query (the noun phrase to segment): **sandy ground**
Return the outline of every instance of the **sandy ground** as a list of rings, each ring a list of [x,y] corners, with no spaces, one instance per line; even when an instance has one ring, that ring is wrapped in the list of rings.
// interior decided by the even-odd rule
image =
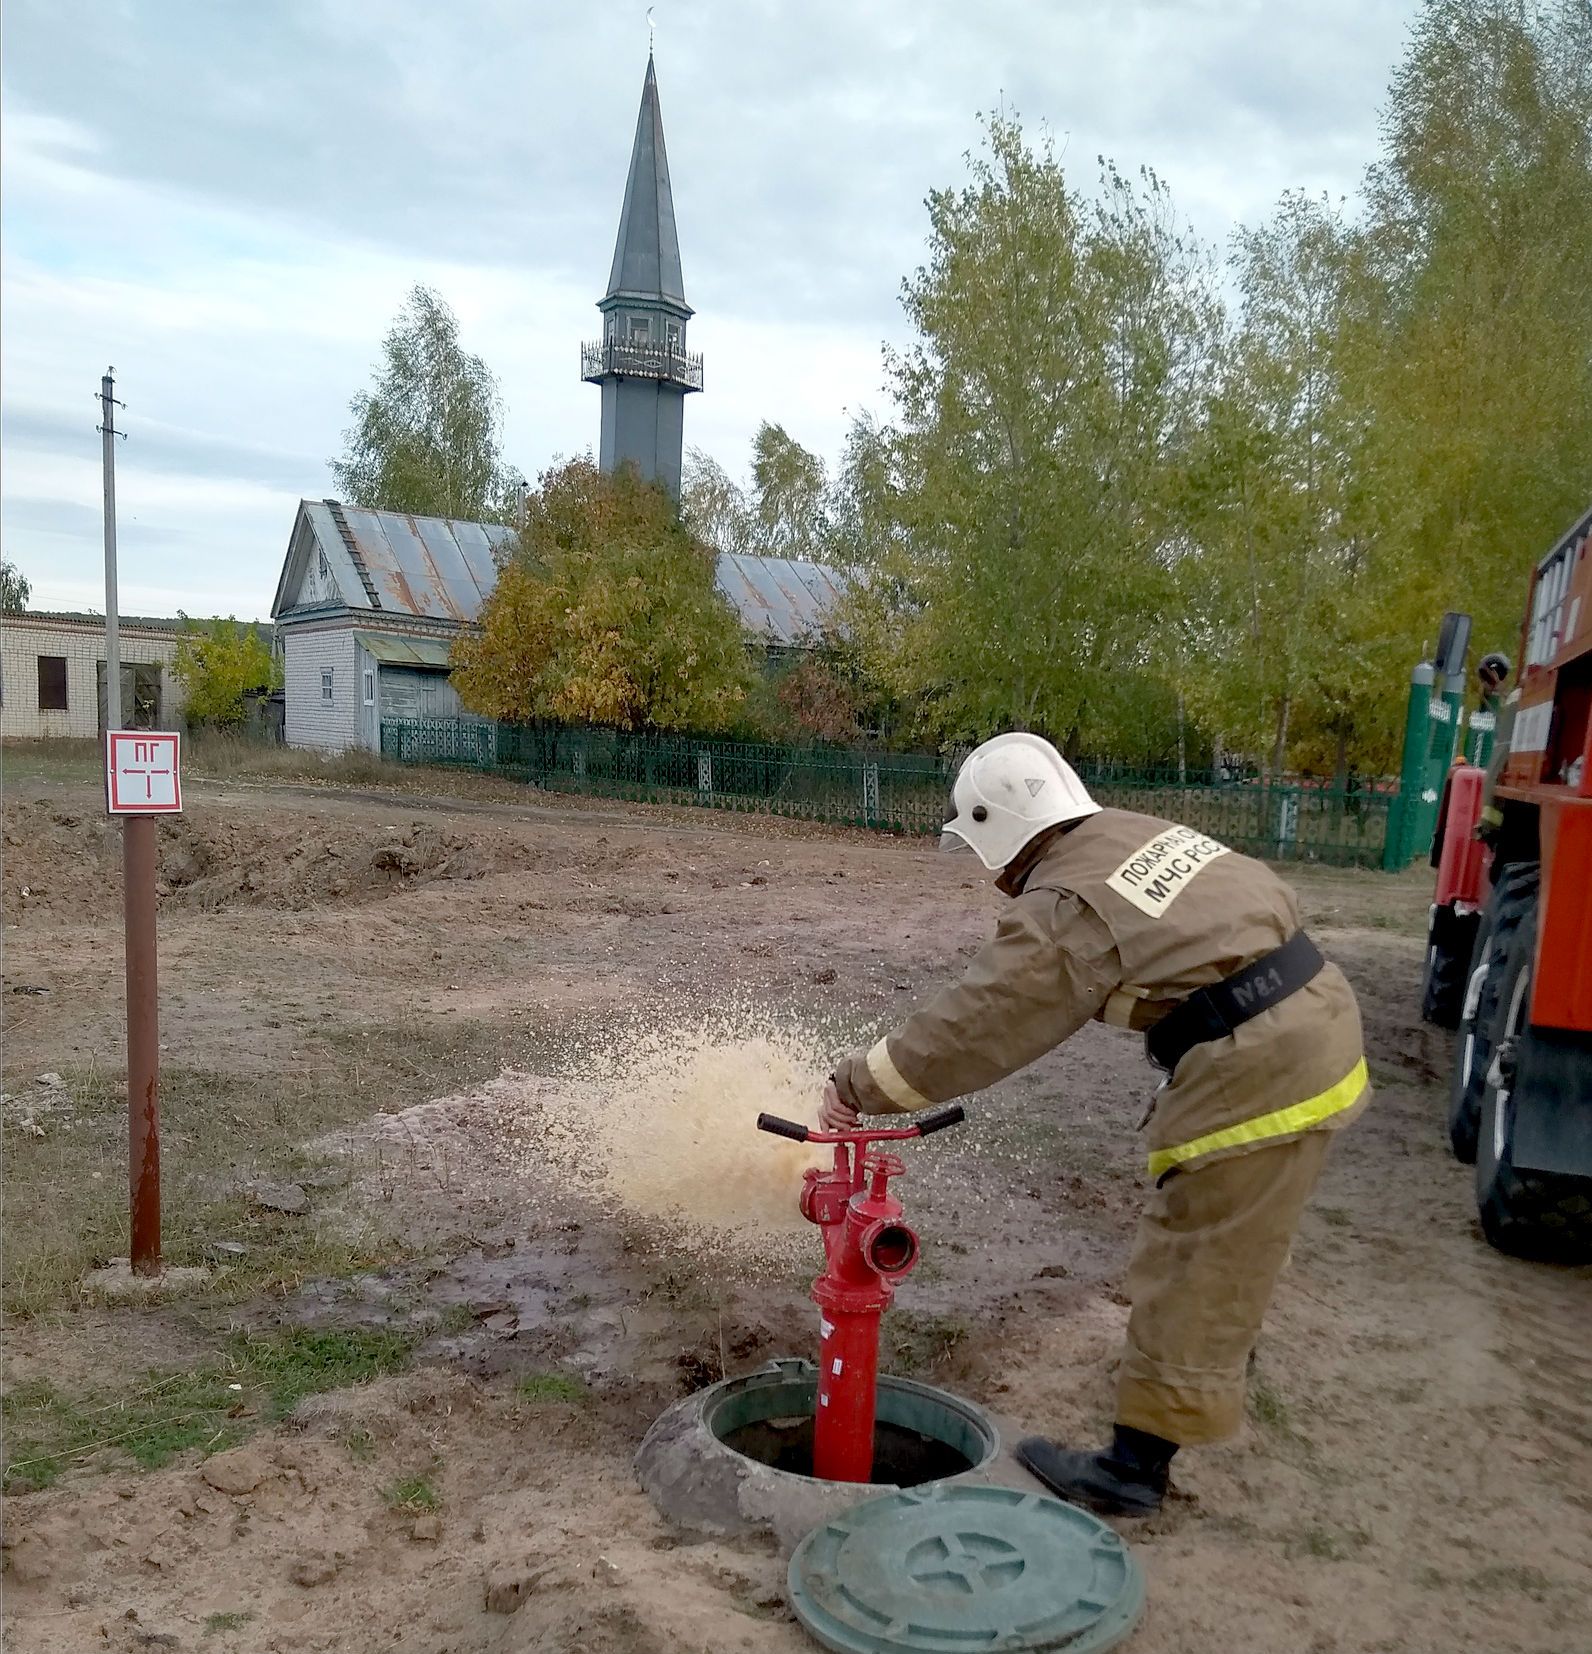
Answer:
[[[239,787],[199,790],[162,854],[162,963],[167,1060],[247,1077],[308,1060],[326,1028],[505,1026],[522,1036],[521,1071],[330,1133],[315,1150],[348,1170],[314,1193],[323,1217],[377,1203],[407,1252],[392,1266],[229,1307],[80,1308],[11,1325],[8,1378],[83,1378],[188,1360],[219,1325],[384,1325],[422,1305],[439,1319],[409,1372],[315,1398],[238,1450],[142,1473],[106,1454],[46,1490],[7,1501],[6,1648],[52,1654],[89,1649],[508,1651],[792,1651],[810,1646],[782,1607],[782,1560],[766,1545],[682,1543],[633,1486],[628,1460],[652,1416],[690,1387],[811,1346],[811,1244],[796,1229],[708,1240],[627,1205],[595,1138],[587,1164],[540,1166],[526,1148],[550,1120],[580,1120],[569,1082],[582,1046],[718,1012],[738,1028],[788,1027],[813,1049],[880,1030],[949,975],[988,930],[996,899],[958,863],[888,840],[566,807],[515,810]],[[1310,872],[1300,880],[1314,932],[1361,992],[1378,1101],[1336,1147],[1256,1358],[1254,1416],[1240,1441],[1179,1459],[1176,1496],[1150,1524],[1123,1526],[1149,1576],[1150,1607],[1130,1646],[1141,1654],[1364,1654],[1374,1650],[1557,1654],[1592,1646],[1592,1274],[1504,1260],[1479,1240],[1465,1172],[1442,1149],[1441,1041],[1415,1022],[1421,893],[1416,882]],[[1125,1305],[1118,1288],[1140,1194],[1138,1138],[1150,1077],[1128,1038],[1097,1028],[977,1102],[970,1125],[911,1149],[907,1199],[927,1260],[897,1300],[894,1357],[1025,1425],[1082,1440],[1103,1430]],[[7,999],[7,1089],[40,1072],[118,1060],[115,848],[86,789],[36,783],[7,798],[4,873],[7,985],[49,989]],[[394,1510],[382,1490],[423,1473],[441,1498],[435,1514]],[[580,1380],[579,1398],[528,1399],[516,1380],[554,1371]],[[679,1133],[658,1122],[660,1153],[680,1153]]]

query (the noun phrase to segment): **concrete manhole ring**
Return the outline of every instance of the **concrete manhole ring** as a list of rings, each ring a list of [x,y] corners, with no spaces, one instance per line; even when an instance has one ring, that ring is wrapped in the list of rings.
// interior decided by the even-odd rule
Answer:
[[[811,1529],[848,1507],[897,1488],[983,1478],[1002,1453],[999,1431],[983,1409],[948,1392],[904,1378],[881,1376],[877,1390],[877,1481],[868,1485],[823,1481],[801,1471],[811,1452],[811,1423],[816,1409],[817,1371],[810,1361],[787,1359],[696,1392],[665,1411],[651,1426],[634,1459],[638,1478],[661,1512],[683,1528],[712,1535],[768,1530],[789,1550]]]

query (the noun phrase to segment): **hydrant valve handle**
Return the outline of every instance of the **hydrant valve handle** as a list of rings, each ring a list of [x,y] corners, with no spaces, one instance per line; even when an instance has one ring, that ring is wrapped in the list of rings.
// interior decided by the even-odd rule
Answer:
[[[800,1142],[807,1142],[811,1134],[809,1129],[806,1125],[764,1112],[758,1115],[756,1125],[759,1130]]]
[[[916,1123],[918,1136],[926,1136],[965,1120],[965,1111],[962,1105],[954,1103],[942,1107],[920,1117]]]
[[[908,1126],[893,1128],[860,1128],[849,1131],[831,1132],[813,1129],[803,1124],[764,1112],[757,1115],[757,1129],[795,1141],[819,1144],[866,1144],[870,1142],[903,1140],[923,1137],[963,1121],[966,1113],[960,1104],[949,1104],[925,1114]]]

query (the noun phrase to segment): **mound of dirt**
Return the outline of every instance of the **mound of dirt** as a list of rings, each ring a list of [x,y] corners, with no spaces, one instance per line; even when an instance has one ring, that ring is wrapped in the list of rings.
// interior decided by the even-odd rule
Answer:
[[[159,824],[159,892],[162,903],[214,911],[253,907],[295,911],[318,906],[367,902],[438,879],[477,879],[513,858],[514,848],[499,841],[487,849],[480,840],[448,827],[416,821],[403,829],[351,821],[274,823],[199,807]],[[103,915],[120,905],[121,835],[117,825],[100,813],[38,801],[7,805],[4,816],[4,915],[12,923],[43,913],[55,920]]]

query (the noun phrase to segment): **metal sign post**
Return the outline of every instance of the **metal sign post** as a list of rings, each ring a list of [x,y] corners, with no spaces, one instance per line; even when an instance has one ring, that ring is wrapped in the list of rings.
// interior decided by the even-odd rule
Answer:
[[[108,369],[101,382],[106,608],[106,660],[104,706],[107,809],[123,818],[129,1133],[130,1259],[133,1274],[153,1277],[160,1273],[159,1035],[156,924],[157,842],[154,815],[180,813],[180,739],[176,734],[120,730],[123,708],[120,662],[115,484],[115,407],[113,369]]]
[[[159,1031],[156,914],[157,850],[155,815],[181,813],[180,738],[176,733],[113,730],[107,734],[107,806],[110,814],[123,816],[129,1132],[130,1254],[132,1273],[150,1277],[160,1273]]]

